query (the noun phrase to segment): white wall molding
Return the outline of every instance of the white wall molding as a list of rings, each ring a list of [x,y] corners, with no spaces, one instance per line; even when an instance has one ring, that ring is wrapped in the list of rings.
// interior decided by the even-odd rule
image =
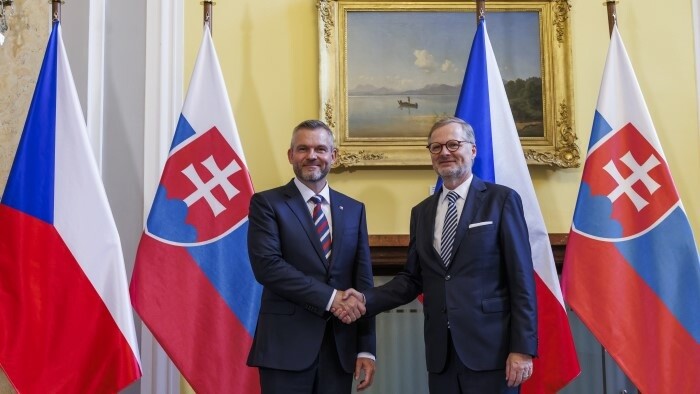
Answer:
[[[694,36],[695,62],[696,88],[696,96],[698,103],[698,120],[700,125],[700,0],[692,0],[693,28]],[[698,127],[697,131],[700,136],[700,127]]]
[[[184,7],[183,0],[153,0],[147,2],[146,69],[144,129],[144,224],[147,218],[157,187],[162,169],[168,156],[169,147],[181,111],[183,95],[184,23]],[[143,372],[141,387],[141,394],[176,394],[180,392],[180,374],[148,329],[142,322],[141,339],[141,349]]]
[[[181,111],[183,96],[184,22],[184,9],[183,0],[158,0],[148,2],[147,11],[146,76],[144,138],[144,198],[146,202],[144,209],[144,218],[147,216],[163,166],[168,155],[169,146]]]
[[[89,2],[88,41],[88,52],[87,101],[86,122],[90,140],[99,170],[102,172],[103,144],[104,95],[105,47],[105,0],[93,0]]]

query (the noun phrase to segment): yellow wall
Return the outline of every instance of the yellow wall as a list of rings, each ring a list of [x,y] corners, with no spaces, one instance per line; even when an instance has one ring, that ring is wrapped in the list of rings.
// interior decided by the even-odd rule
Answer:
[[[214,9],[214,38],[249,167],[256,189],[263,190],[287,182],[293,175],[286,156],[291,130],[300,120],[319,117],[319,106],[317,9],[315,0],[238,0],[234,1],[218,1]],[[700,232],[700,143],[695,77],[691,2],[674,2],[673,7],[660,7],[657,0],[626,0],[618,4],[620,30],[638,77],[673,175],[698,240]],[[397,168],[393,169],[360,169],[332,174],[330,180],[333,187],[367,203],[370,234],[407,234],[410,208],[425,197],[435,178],[431,169]],[[573,51],[575,110],[575,125],[582,153],[586,152],[594,110],[609,40],[606,9],[601,1],[571,1],[573,6],[570,13]],[[530,170],[549,232],[568,232],[581,176],[581,168],[561,170],[530,166]],[[186,11],[185,75],[189,79],[201,37],[202,10],[199,1],[187,0]]]

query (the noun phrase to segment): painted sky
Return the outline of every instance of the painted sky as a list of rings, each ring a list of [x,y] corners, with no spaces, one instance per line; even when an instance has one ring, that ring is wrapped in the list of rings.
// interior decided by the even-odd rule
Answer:
[[[416,89],[431,84],[460,85],[463,79],[468,55],[474,37],[476,26],[474,13],[470,12],[347,12],[348,89],[353,89],[359,85],[367,84],[399,90]],[[538,14],[534,12],[489,12],[487,16],[487,28],[502,76],[506,80],[541,76],[540,66]]]

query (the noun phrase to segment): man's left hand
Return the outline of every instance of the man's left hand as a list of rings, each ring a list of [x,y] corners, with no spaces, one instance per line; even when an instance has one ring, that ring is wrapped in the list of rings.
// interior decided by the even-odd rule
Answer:
[[[506,362],[506,379],[509,387],[514,387],[520,385],[530,378],[533,372],[533,363],[531,355],[518,353],[510,353]]]
[[[370,358],[361,357],[357,358],[354,375],[354,379],[358,381],[361,377],[365,377],[357,384],[357,391],[362,391],[367,388],[370,387],[373,382],[373,379],[375,371],[375,361]]]

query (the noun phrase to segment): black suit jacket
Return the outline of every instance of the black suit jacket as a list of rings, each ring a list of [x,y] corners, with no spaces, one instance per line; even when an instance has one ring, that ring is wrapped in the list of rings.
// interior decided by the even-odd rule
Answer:
[[[249,354],[248,365],[286,370],[298,371],[310,367],[319,353],[327,322],[330,318],[341,364],[347,372],[354,372],[356,356],[360,352],[376,353],[375,330],[374,319],[362,319],[352,325],[345,325],[324,310],[334,289],[344,290],[351,287],[362,291],[372,287],[373,281],[366,222],[365,209],[363,204],[331,189],[330,198],[332,221],[332,248],[330,264],[325,258],[307,206],[295,184],[292,180],[287,185],[255,194],[251,199],[249,216],[248,251],[255,278],[264,286],[254,340]]]
[[[448,353],[448,329],[451,334],[455,348],[462,362],[469,368],[477,371],[503,369],[509,352],[537,355],[537,316],[534,272],[527,230],[520,197],[515,191],[503,186],[485,182],[474,176],[459,220],[452,260],[447,269],[433,245],[436,212],[441,190],[414,207],[411,214],[409,254],[405,268],[387,284],[365,292],[369,316],[411,302],[420,292],[424,294],[424,327],[427,367],[430,372],[440,373],[445,367]]]

